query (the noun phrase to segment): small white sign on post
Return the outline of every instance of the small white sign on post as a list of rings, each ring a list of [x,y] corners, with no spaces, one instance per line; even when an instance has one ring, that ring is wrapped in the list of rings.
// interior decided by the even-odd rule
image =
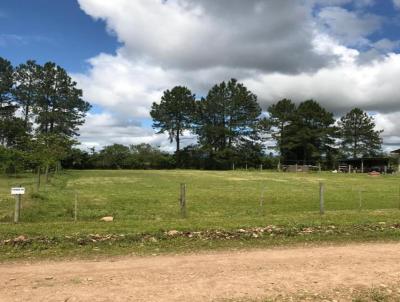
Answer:
[[[25,193],[25,188],[21,187],[13,187],[15,188],[11,188],[11,195],[24,195]]]

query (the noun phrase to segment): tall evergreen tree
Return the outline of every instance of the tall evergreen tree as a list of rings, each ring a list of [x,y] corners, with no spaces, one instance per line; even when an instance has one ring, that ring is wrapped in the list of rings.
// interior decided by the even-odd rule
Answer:
[[[331,152],[334,145],[336,134],[336,127],[334,127],[335,120],[332,113],[328,112],[315,101],[313,100],[307,100],[307,101],[300,103],[294,114],[293,122],[287,127],[287,138],[282,146],[286,154],[288,159],[299,160],[303,161],[305,163],[312,161],[319,161],[330,152]]]
[[[270,132],[272,137],[276,143],[276,148],[279,152],[282,158],[285,158],[285,148],[283,147],[286,143],[288,138],[287,135],[287,129],[289,125],[293,122],[295,116],[296,106],[291,100],[287,99],[283,99],[272,105],[268,109],[268,113],[269,115],[267,119],[270,125]]]
[[[257,130],[261,113],[261,109],[257,101],[257,97],[242,84],[237,82],[237,80],[233,79],[227,83],[223,82],[212,87],[205,99],[203,98],[199,103],[197,126],[196,131],[199,137],[200,144],[213,152],[217,152],[226,149],[234,148],[245,141],[257,141],[259,138]]]
[[[77,135],[78,127],[84,123],[84,118],[91,107],[90,104],[82,99],[82,91],[76,87],[77,83],[73,81],[66,71],[55,63],[47,62],[40,71],[40,78],[38,92],[38,98],[33,110],[36,115],[35,121],[38,126],[38,132],[64,135],[71,137]]]
[[[0,57],[0,143],[4,146],[10,146],[14,145],[18,143],[19,136],[21,135],[21,120],[15,116],[15,113],[18,108],[14,101],[14,80],[13,75],[14,69],[10,62]]]
[[[375,130],[375,124],[374,119],[365,112],[359,108],[355,108],[340,119],[339,124],[341,143],[344,153],[355,158],[363,156],[373,156],[381,150],[382,142],[380,135],[383,131]]]
[[[15,70],[14,78],[16,83],[14,94],[17,102],[22,110],[25,129],[30,133],[31,119],[33,115],[33,110],[35,107],[38,100],[39,92],[39,85],[41,74],[41,66],[37,64],[34,60],[29,60],[24,64],[20,64]]]
[[[166,90],[163,95],[160,104],[153,102],[150,114],[153,120],[153,128],[158,129],[160,133],[168,133],[171,144],[175,139],[176,145],[176,149],[177,161],[179,165],[179,157],[181,138],[184,131],[192,128],[195,111],[196,111],[195,96],[188,88],[181,86],[177,86],[170,90]]]

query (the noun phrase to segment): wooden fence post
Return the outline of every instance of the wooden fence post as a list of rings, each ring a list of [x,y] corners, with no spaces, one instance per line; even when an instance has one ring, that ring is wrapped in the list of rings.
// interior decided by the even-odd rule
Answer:
[[[74,222],[78,221],[77,220],[78,210],[78,195],[75,191],[74,209]]]
[[[362,207],[362,190],[363,189],[359,188],[359,211],[361,211]]]
[[[15,195],[16,202],[15,205],[14,219],[14,223],[18,223],[19,222],[21,206],[21,195]]]
[[[324,210],[324,185],[321,181],[320,183],[320,195],[319,193],[320,197],[320,214],[323,215],[325,211]]]
[[[182,218],[186,218],[186,184],[181,184],[180,187],[180,206],[181,214]]]
[[[399,184],[398,191],[398,206],[400,210],[400,186]]]
[[[40,189],[41,179],[41,168],[40,165],[37,169],[37,176],[36,189],[38,193]]]
[[[260,207],[263,208],[264,204],[264,195],[265,189],[266,188],[262,189],[260,199]]]

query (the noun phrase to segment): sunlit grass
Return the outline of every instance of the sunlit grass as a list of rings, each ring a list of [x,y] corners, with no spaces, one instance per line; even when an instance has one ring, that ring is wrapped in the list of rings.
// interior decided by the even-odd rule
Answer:
[[[35,192],[33,176],[29,174],[19,178],[0,177],[0,239],[12,238],[21,234],[28,236],[63,236],[71,234],[114,234],[155,233],[173,229],[182,230],[233,229],[270,225],[270,224],[286,226],[301,225],[307,226],[331,224],[351,229],[351,225],[376,224],[381,222],[396,223],[400,221],[399,194],[400,177],[395,175],[372,177],[362,174],[335,174],[326,172],[310,174],[294,173],[281,173],[266,171],[196,171],[188,170],[166,171],[143,171],[131,170],[103,171],[67,171],[60,175],[52,178],[50,184],[41,188],[40,192]],[[10,195],[10,187],[20,184],[27,188],[27,193],[23,198],[23,206],[20,225],[11,224],[15,200]],[[187,219],[181,218],[179,206],[179,187],[181,183],[187,184]],[[321,181],[325,187],[325,215],[319,215],[319,185]],[[74,223],[74,207],[75,195],[78,199],[78,222]],[[114,223],[103,223],[98,220],[104,216],[114,216]],[[289,238],[286,242],[302,240]],[[393,234],[386,237],[393,239]],[[365,240],[371,237],[367,234]]]

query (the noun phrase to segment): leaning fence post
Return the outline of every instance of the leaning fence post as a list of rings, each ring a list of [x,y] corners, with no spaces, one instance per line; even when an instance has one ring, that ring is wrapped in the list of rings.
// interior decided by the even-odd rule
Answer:
[[[180,206],[181,214],[182,218],[186,218],[186,184],[181,184],[180,187]]]
[[[320,195],[319,193],[320,197],[320,214],[323,215],[324,213],[324,185],[321,181],[320,184]]]

